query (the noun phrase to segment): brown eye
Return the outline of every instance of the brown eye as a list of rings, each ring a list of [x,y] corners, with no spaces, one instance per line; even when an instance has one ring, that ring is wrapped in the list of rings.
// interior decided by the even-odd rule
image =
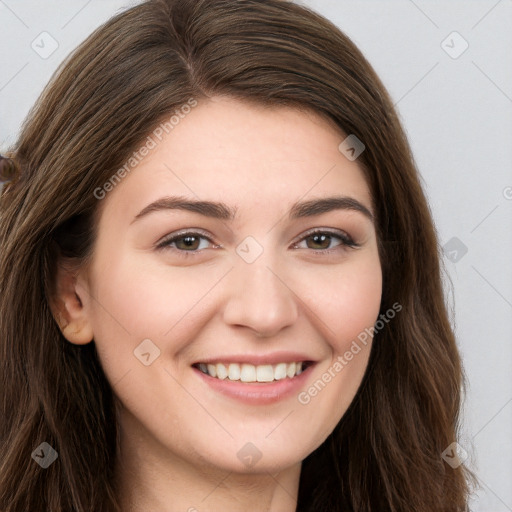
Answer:
[[[344,249],[348,247],[358,247],[358,244],[355,243],[350,236],[343,232],[315,231],[304,236],[300,242],[296,246],[300,248],[304,248],[320,252],[329,252],[332,250]],[[299,246],[305,241],[306,246],[304,247]]]
[[[176,247],[181,250],[197,250],[198,246],[198,243],[201,237],[191,236],[184,236],[175,239]]]
[[[312,245],[308,245],[308,248],[317,250],[328,249],[330,245],[333,238],[331,235],[325,234],[314,234],[307,237],[306,240],[312,241]]]
[[[156,247],[157,249],[173,251],[183,255],[192,255],[200,252],[204,249],[208,248],[209,245],[214,245],[210,238],[199,232],[183,232],[177,234],[171,235],[163,239]]]

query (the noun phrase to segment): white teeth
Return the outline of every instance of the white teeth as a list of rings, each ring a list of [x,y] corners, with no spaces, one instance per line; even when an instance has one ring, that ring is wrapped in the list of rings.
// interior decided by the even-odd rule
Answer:
[[[273,367],[270,365],[261,365],[256,367],[256,371],[257,381],[260,382],[270,382],[274,380],[274,374]]]
[[[241,370],[239,365],[237,364],[230,364],[229,367],[228,372],[228,376],[229,380],[239,380],[241,375]]]
[[[303,370],[303,362],[279,363],[275,365],[264,365],[240,364],[234,363],[224,364],[220,363],[216,364],[210,364],[200,363],[198,367],[200,371],[211,376],[222,380],[227,379],[233,381],[239,381],[248,383],[253,382],[271,382],[294,377],[301,374]]]
[[[228,377],[228,372],[223,364],[217,364],[216,367],[216,377],[222,380]]]
[[[255,382],[256,380],[256,367],[253,365],[246,364],[242,364],[241,369],[240,380],[243,382]]]
[[[286,363],[280,363],[275,367],[274,372],[274,379],[277,380],[281,380],[287,377],[287,372],[286,374],[287,367]]]
[[[207,367],[207,371],[203,373],[207,373],[213,377],[215,377],[217,376],[216,365],[210,364],[208,364]],[[200,365],[199,365],[200,367],[202,366]]]

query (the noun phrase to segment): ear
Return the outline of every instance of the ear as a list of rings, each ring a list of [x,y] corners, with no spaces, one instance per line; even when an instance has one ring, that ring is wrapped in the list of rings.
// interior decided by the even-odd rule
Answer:
[[[77,269],[68,263],[61,261],[57,264],[57,268],[54,285],[54,295],[51,306],[52,313],[63,335],[69,342],[79,345],[85,345],[93,340],[93,332],[86,307],[88,295],[86,284]]]

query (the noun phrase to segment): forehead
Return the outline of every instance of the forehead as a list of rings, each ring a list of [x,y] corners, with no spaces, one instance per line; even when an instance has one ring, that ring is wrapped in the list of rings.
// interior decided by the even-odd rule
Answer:
[[[360,166],[340,153],[339,146],[346,136],[332,123],[312,112],[283,107],[267,108],[227,98],[213,98],[199,104],[170,129],[156,131],[149,135],[151,148],[146,154],[107,196],[104,208],[126,216],[134,215],[148,203],[166,195],[179,195],[202,200],[223,201],[241,212],[280,210],[300,199],[338,194],[349,195],[371,207],[370,193]]]

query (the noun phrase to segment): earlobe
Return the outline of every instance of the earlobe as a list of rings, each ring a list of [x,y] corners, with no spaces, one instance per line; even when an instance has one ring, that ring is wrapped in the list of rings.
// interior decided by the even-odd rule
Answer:
[[[83,345],[91,342],[94,336],[88,313],[86,306],[86,302],[82,297],[87,294],[82,289],[79,292],[77,272],[64,264],[59,264],[56,275],[53,300],[51,306],[52,313],[63,335],[69,342],[79,345]]]
[[[71,311],[67,309],[67,305],[63,304],[66,309],[66,313],[60,313],[57,321],[60,329],[65,338],[70,342],[74,344],[83,345],[89,343],[93,340],[93,332],[90,323],[86,317],[82,305],[80,313],[74,305]]]

